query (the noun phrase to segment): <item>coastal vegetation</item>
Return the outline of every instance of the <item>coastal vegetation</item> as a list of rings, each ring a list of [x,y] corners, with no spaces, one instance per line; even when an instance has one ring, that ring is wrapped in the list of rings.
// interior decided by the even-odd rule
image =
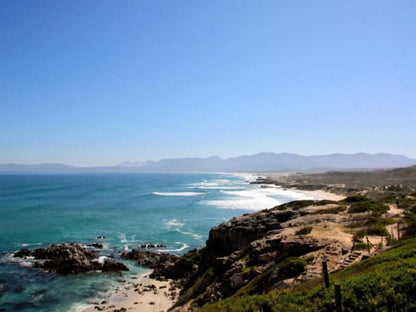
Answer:
[[[342,311],[411,311],[416,309],[416,299],[414,295],[416,288],[416,238],[412,237],[402,241],[393,248],[373,257],[359,262],[330,275],[331,284],[330,288],[325,288],[322,278],[306,282],[292,289],[273,290],[266,294],[261,294],[246,296],[236,295],[220,302],[202,307],[200,310],[204,312],[219,311],[250,311],[254,312],[259,311],[331,311],[335,309],[334,284],[341,284],[342,296]]]

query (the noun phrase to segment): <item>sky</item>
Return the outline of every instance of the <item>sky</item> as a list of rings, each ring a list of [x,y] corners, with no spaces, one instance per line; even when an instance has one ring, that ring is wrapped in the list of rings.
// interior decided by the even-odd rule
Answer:
[[[416,157],[416,0],[284,1],[218,1],[150,0],[132,1],[0,0],[0,163],[63,163],[77,165],[110,165],[128,161],[156,160],[165,158],[222,156],[228,157],[266,152],[287,152],[308,155],[366,152],[371,153],[384,152]]]

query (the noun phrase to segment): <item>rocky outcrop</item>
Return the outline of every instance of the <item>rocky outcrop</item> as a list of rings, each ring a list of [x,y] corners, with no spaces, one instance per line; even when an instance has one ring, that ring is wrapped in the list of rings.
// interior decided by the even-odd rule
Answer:
[[[39,248],[32,251],[27,249],[23,249],[15,253],[13,257],[32,257],[36,260],[33,266],[36,268],[40,268],[45,270],[62,274],[75,274],[84,272],[100,270],[104,272],[114,272],[127,271],[128,269],[124,264],[111,259],[107,260],[102,263],[96,259],[96,253],[80,244],[68,243],[50,245],[48,248]]]
[[[141,249],[136,249],[122,254],[123,258],[137,261],[139,265],[146,266],[153,269],[152,277],[162,279],[174,279],[183,288],[177,303],[178,307],[190,300],[198,298],[197,303],[201,305],[231,296],[246,285],[258,275],[264,274],[276,284],[287,276],[284,269],[275,267],[281,260],[302,255],[325,246],[316,240],[300,237],[289,239],[281,234],[289,222],[300,216],[300,212],[292,210],[280,211],[277,207],[252,214],[247,214],[231,220],[211,229],[205,248],[193,250],[180,257]]]
[[[293,211],[287,211],[281,212],[275,209],[271,209],[252,214],[247,214],[237,218],[234,218],[229,221],[211,229],[206,246],[207,252],[217,257],[228,255],[235,251],[247,248],[251,242],[262,237],[269,232],[278,230],[282,228],[281,223],[285,222],[298,216],[298,213]]]
[[[193,250],[181,256],[171,255],[139,248],[122,254],[123,258],[135,260],[141,265],[154,269],[151,277],[161,279],[173,279],[182,290],[176,304],[176,308],[193,302],[202,305],[229,297],[238,292],[240,294],[245,292],[262,294],[271,290],[287,286],[315,275],[323,260],[329,260],[329,269],[334,270],[346,244],[341,239],[339,230],[336,225],[344,224],[352,218],[346,214],[333,213],[341,205],[334,202],[308,200],[310,201],[297,201],[255,213],[242,215],[211,229],[206,246],[198,250]],[[317,229],[306,234],[297,234],[304,225]]]

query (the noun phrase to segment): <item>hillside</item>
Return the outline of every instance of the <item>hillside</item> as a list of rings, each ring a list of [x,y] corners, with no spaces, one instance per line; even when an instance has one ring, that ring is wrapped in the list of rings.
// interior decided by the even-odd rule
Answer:
[[[274,183],[286,187],[297,187],[301,189],[318,189],[323,188],[335,191],[338,189],[345,192],[349,189],[355,189],[359,190],[391,185],[400,185],[412,188],[416,188],[416,166],[409,166],[411,167],[398,168],[386,170],[363,171],[331,171],[323,173],[311,174],[305,174],[301,173],[295,174],[285,175],[278,173],[268,173],[267,176],[268,181],[259,180],[258,183]]]
[[[368,168],[366,169],[389,168],[403,167],[416,164],[416,159],[412,159],[401,155],[395,155],[383,153],[375,154],[360,153],[354,154],[337,154],[308,156],[296,154],[284,153],[259,153],[254,155],[249,155],[227,158],[221,158],[217,156],[202,158],[185,158],[163,159],[158,161],[128,162],[113,166],[97,167],[80,167],[57,164],[38,164],[30,165],[8,164],[0,164],[0,172],[220,172],[274,171],[289,170],[310,170],[347,169]]]
[[[263,295],[256,295],[242,296],[238,294],[226,300],[210,305],[204,306],[201,311],[206,312],[227,311],[231,312],[250,311],[254,312],[267,311],[283,312],[290,311],[335,311],[334,284],[339,284],[341,288],[341,311],[414,311],[416,307],[416,299],[414,295],[416,291],[416,239],[414,237],[401,242],[393,248],[373,257],[354,264],[347,268],[330,275],[331,285],[329,289],[325,287],[322,279],[317,279],[290,289],[275,290]]]

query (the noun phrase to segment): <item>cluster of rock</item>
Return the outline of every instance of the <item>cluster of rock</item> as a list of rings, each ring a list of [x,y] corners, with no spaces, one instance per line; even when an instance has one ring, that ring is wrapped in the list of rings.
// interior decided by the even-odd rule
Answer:
[[[98,261],[96,252],[80,244],[73,243],[54,244],[46,248],[40,248],[33,250],[23,249],[15,253],[13,257],[26,258],[30,257],[34,259],[33,267],[40,268],[45,270],[62,274],[74,274],[92,271],[113,272],[127,271],[129,269],[122,263],[111,259],[107,259],[103,262]],[[99,246],[92,246],[97,248]]]
[[[276,265],[281,259],[289,257],[297,257],[318,249],[325,247],[324,243],[312,238],[304,237],[286,237],[281,234],[284,224],[300,216],[299,211],[280,211],[275,208],[252,214],[247,214],[229,221],[211,229],[205,248],[190,251],[182,256],[171,255],[135,249],[129,252],[122,253],[122,257],[138,261],[139,265],[150,267],[154,270],[151,276],[162,280],[167,279],[173,279],[181,286],[182,291],[176,304],[178,306],[185,304],[190,300],[198,298],[196,302],[200,305],[228,297],[246,285],[257,275],[268,273],[264,276],[267,280],[262,291],[266,291],[278,285],[287,275]]]
[[[319,226],[323,228],[328,228],[327,224],[343,224],[351,221],[349,214],[320,213],[322,210],[335,211],[340,204],[334,202],[300,201],[251,214],[242,215],[211,229],[205,248],[192,250],[181,256],[174,255],[148,250],[165,246],[158,244],[143,244],[132,250],[121,254],[122,258],[136,261],[139,265],[154,269],[150,277],[162,280],[170,279],[175,280],[174,284],[182,289],[176,304],[179,307],[191,301],[201,305],[229,297],[239,291],[245,291],[248,287],[251,293],[261,293],[287,286],[288,281],[295,277],[306,280],[316,273],[304,271],[306,261],[297,257],[315,254],[315,262],[309,266],[317,265],[330,256],[334,258],[334,262],[349,250],[343,251],[344,245],[338,241],[335,245],[333,239],[324,235],[300,235],[298,230],[307,225]],[[15,254],[15,257],[31,257],[37,261],[33,262],[35,267],[64,274],[71,274],[92,271],[118,271],[127,270],[124,264],[110,259],[103,262],[97,261],[96,249],[103,246],[98,243],[85,246],[78,244],[63,244],[32,250],[23,249]]]
[[[166,245],[162,244],[154,244],[150,243],[152,244],[144,244],[140,245],[141,250],[142,249],[146,249],[161,248],[166,248]]]

